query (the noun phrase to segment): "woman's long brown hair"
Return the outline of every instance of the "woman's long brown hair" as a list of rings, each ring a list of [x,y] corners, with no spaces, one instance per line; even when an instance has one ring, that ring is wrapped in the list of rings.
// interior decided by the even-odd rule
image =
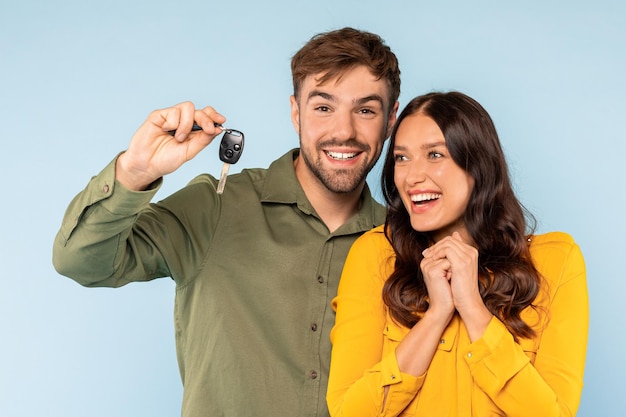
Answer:
[[[384,285],[383,298],[394,320],[407,327],[412,327],[429,307],[428,294],[420,266],[423,250],[433,243],[429,233],[414,230],[394,182],[395,162],[393,152],[397,128],[407,116],[420,113],[432,118],[443,132],[450,155],[457,164],[474,178],[475,184],[463,219],[468,232],[478,246],[479,256],[478,274],[480,294],[488,310],[503,322],[516,339],[534,336],[534,330],[520,318],[521,312],[532,304],[539,291],[540,275],[533,265],[529,252],[528,236],[534,228],[534,219],[517,199],[512,187],[504,154],[493,122],[486,110],[475,100],[459,92],[435,92],[414,98],[403,110],[399,116],[391,136],[382,174],[382,189],[388,209],[384,230],[396,254],[395,269]]]

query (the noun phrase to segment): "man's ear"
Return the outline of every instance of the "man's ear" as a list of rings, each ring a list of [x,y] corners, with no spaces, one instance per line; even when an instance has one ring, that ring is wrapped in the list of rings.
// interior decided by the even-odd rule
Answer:
[[[295,96],[291,94],[290,98],[291,114],[292,125],[293,123],[294,128],[299,135],[300,129],[300,128],[299,105]]]
[[[389,138],[394,127],[397,119],[397,114],[399,107],[399,103],[400,102],[396,101],[391,112],[390,112],[388,121],[387,126],[386,138]]]

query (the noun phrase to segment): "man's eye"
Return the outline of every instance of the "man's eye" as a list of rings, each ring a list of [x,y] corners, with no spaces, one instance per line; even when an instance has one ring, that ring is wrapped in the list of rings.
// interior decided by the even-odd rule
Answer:
[[[316,107],[316,110],[323,112],[327,112],[331,109],[329,107],[325,106],[320,106]]]

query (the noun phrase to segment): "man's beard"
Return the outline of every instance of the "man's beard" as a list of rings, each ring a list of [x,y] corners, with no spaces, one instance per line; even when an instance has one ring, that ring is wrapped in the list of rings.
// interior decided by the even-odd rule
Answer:
[[[320,143],[316,148],[317,154],[311,155],[302,146],[300,151],[304,161],[308,168],[323,185],[329,190],[336,193],[349,193],[354,191],[362,184],[373,167],[376,161],[375,159],[369,164],[364,160],[362,164],[349,169],[328,169],[324,167],[320,154],[324,152],[324,147],[337,146],[335,142]],[[347,144],[358,149],[362,152],[366,153],[372,151],[369,146],[357,143],[351,139]]]

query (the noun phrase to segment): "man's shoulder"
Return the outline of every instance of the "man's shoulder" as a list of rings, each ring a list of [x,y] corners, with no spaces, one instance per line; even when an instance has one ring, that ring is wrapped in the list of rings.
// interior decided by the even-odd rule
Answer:
[[[372,208],[374,224],[378,226],[378,225],[382,225],[385,221],[387,212],[385,206],[380,203],[370,195],[369,197],[372,202]],[[383,233],[382,226],[374,228],[381,231],[375,233]]]

